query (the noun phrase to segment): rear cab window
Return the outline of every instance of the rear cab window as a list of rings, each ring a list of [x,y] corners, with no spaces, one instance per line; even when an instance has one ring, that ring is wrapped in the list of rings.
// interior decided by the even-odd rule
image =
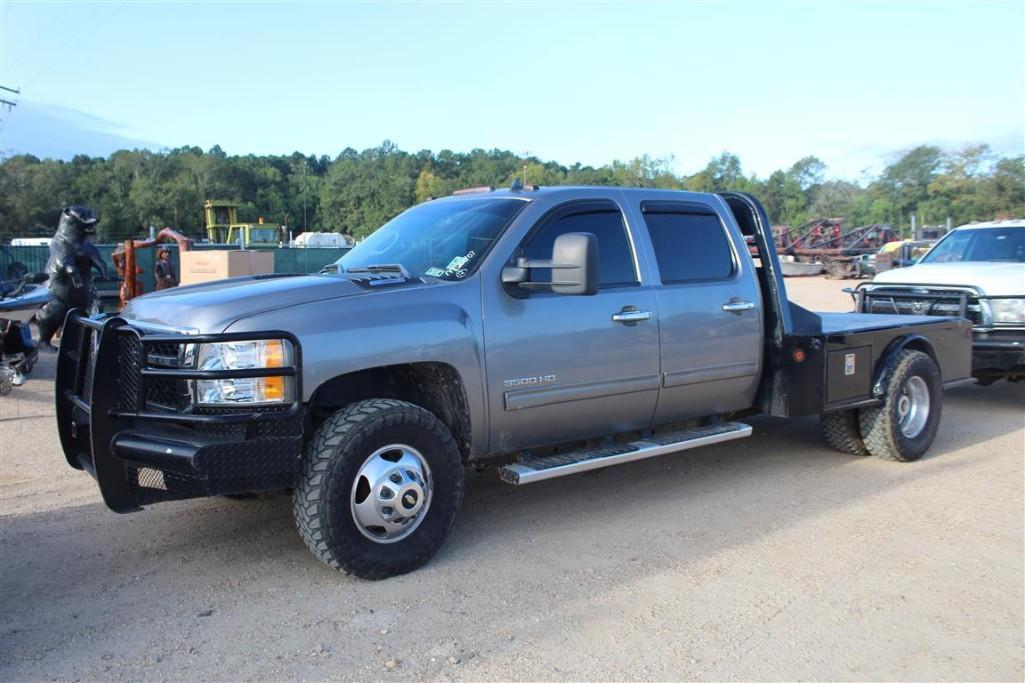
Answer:
[[[717,213],[713,209],[697,203],[677,202],[643,202],[642,213],[653,246],[662,284],[676,284],[719,281],[731,279],[737,271],[737,260],[724,224]]]

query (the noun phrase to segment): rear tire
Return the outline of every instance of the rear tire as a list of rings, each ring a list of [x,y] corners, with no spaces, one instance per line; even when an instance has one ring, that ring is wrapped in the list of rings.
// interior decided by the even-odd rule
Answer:
[[[302,471],[294,492],[294,516],[299,533],[313,554],[330,567],[367,579],[381,579],[413,571],[428,561],[445,542],[463,498],[463,467],[457,444],[446,426],[431,412],[407,402],[385,399],[359,401],[335,413],[318,428],[306,446]]]
[[[838,451],[846,454],[858,456],[866,456],[870,454],[861,437],[858,410],[850,409],[821,415],[820,421],[822,434],[829,446]]]
[[[942,406],[942,387],[939,369],[931,357],[921,351],[903,350],[889,357],[885,371],[886,385],[882,406],[860,409],[859,414],[861,435],[868,452],[884,459],[906,462],[917,460],[931,445],[937,432]]]

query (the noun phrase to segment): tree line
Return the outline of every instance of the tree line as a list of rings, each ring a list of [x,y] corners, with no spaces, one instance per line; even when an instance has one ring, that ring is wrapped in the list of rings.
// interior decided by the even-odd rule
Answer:
[[[388,141],[379,146],[361,151],[348,148],[335,158],[301,155],[228,155],[219,147],[118,151],[107,157],[76,156],[69,161],[39,159],[30,155],[11,156],[0,163],[0,241],[17,236],[47,236],[53,233],[61,207],[75,203],[89,205],[100,214],[99,240],[108,242],[146,234],[148,226],[171,226],[192,237],[203,237],[202,203],[207,199],[230,199],[240,203],[239,220],[287,225],[296,235],[304,229],[342,232],[362,238],[407,207],[431,197],[441,197],[457,189],[485,185],[508,186],[517,176],[537,185],[618,185],[709,191],[739,190],[753,193],[763,201],[774,224],[795,226],[815,217],[846,217],[849,226],[883,222],[905,229],[914,213],[919,224],[946,222],[948,215],[955,225],[977,220],[1025,216],[1025,156],[996,156],[985,144],[950,150],[921,145],[902,154],[874,178],[862,183],[825,179],[826,164],[812,155],[762,178],[744,172],[739,157],[725,151],[692,176],[674,173],[672,160],[645,156],[595,167],[576,164],[569,166],[499,150],[405,152]]]

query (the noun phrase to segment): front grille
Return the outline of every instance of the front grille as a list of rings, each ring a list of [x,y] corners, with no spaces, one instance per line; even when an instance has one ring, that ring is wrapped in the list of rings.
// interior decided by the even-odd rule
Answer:
[[[148,345],[147,364],[153,366],[171,368],[178,368],[180,365],[179,356],[179,352],[182,346],[177,344],[163,343]]]
[[[134,491],[135,497],[140,505],[144,505],[166,501],[200,497],[209,495],[208,487],[203,480],[194,475],[145,467],[139,467],[129,466],[128,471],[129,481]]]
[[[244,423],[233,422],[229,423],[213,423],[196,425],[195,429],[198,433],[211,436],[228,437],[236,439],[253,438],[265,438],[288,436],[293,433],[293,429],[287,420],[277,420],[271,419]],[[288,412],[291,408],[287,405],[273,406],[239,407],[199,406],[195,407],[192,412],[197,415],[221,415],[252,414],[256,412],[269,415]]]
[[[295,404],[260,406],[242,406],[206,407],[196,406],[193,401],[192,386],[197,374],[194,357],[190,350],[198,343],[216,343],[201,335],[173,334],[163,330],[151,331],[142,326],[119,325],[111,328],[111,343],[117,347],[116,357],[117,409],[127,413],[160,414],[163,420],[169,413],[197,419],[181,421],[191,423],[194,430],[208,425],[202,420],[207,416],[242,414],[289,412],[295,408]],[[261,430],[241,421],[228,419],[223,423],[209,424],[211,432],[222,430],[224,436],[250,437]],[[84,364],[78,375],[78,386],[85,385]]]
[[[141,358],[141,343],[135,334],[118,334],[120,371],[119,380],[119,409],[130,411],[136,410],[138,401]]]
[[[186,380],[158,378],[152,378],[147,381],[146,388],[146,405],[148,410],[181,411],[187,408],[190,402],[189,390]]]
[[[81,396],[88,401],[92,398],[95,373],[96,355],[99,332],[89,328],[83,328],[82,333],[84,335],[83,344],[83,350],[86,358]]]
[[[880,288],[864,292],[863,313],[965,317],[974,325],[982,325],[984,320],[983,310],[979,300],[972,292],[959,290],[928,290],[900,288]]]
[[[128,332],[119,335],[120,353],[120,409],[134,411],[137,405],[140,388],[140,369],[142,365],[142,343],[135,334]],[[150,378],[146,383],[145,409],[149,411],[166,412],[177,412],[187,408],[189,400],[187,383],[183,380],[156,378]],[[179,366],[177,352],[180,345],[172,344],[154,344],[147,347],[146,367],[155,368],[175,368]]]

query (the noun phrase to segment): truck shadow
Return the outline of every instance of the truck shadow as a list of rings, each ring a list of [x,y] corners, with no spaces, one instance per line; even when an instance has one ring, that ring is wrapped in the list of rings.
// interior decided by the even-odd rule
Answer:
[[[443,638],[449,621],[469,612],[498,624],[528,624],[536,613],[536,602],[517,600],[517,595],[529,590],[550,597],[550,607],[593,599],[594,595],[665,571],[676,572],[723,552],[943,472],[972,467],[976,460],[1000,454],[969,455],[959,451],[1021,429],[1025,387],[1005,384],[987,388],[963,387],[948,392],[944,421],[933,449],[921,463],[904,464],[838,455],[821,444],[816,419],[756,419],[753,438],[518,488],[500,483],[492,473],[469,474],[464,509],[445,548],[422,570],[382,582],[367,582],[340,575],[314,560],[293,530],[288,496],[264,496],[246,500],[212,499],[171,503],[134,515],[116,516],[97,503],[4,517],[0,530],[0,602],[0,666],[58,649],[70,666],[94,666],[101,655],[89,633],[149,628],[163,618],[187,623],[198,633],[214,625],[245,638],[252,619],[300,608],[316,639],[337,631],[367,629],[403,613],[414,596],[422,616],[437,617],[437,628],[422,638]],[[208,612],[239,617],[232,623],[195,618]]]

